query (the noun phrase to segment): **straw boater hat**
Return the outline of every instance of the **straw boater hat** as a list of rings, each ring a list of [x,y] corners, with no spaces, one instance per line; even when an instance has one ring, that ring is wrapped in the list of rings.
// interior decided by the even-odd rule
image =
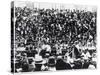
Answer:
[[[56,57],[59,59],[62,59],[62,56],[60,55]]]
[[[44,62],[42,58],[42,56],[41,56],[37,54],[36,53],[35,58],[34,60],[36,64],[43,64]]]

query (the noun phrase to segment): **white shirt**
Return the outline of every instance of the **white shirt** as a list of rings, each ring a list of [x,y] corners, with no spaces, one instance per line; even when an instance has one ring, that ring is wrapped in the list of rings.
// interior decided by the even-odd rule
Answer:
[[[87,60],[90,56],[91,57],[90,53],[88,51],[86,54],[82,53],[82,54],[84,57],[83,58]]]

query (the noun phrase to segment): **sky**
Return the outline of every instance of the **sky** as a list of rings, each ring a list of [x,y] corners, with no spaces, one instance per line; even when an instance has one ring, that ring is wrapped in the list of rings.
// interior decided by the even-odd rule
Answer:
[[[23,1],[15,1],[14,3],[16,7],[25,7],[26,6],[31,8],[35,7],[38,8],[42,8],[40,9],[45,8],[46,9],[51,8],[49,9],[53,8],[56,9],[54,8],[61,9],[76,9],[76,8],[80,10],[84,10],[95,11],[97,10],[97,7],[95,6],[81,5],[67,4],[51,3],[44,3],[46,2],[42,3],[44,2],[41,3],[37,2]]]

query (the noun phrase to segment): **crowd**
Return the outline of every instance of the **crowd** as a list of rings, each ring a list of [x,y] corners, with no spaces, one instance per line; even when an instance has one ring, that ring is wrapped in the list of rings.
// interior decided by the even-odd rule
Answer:
[[[33,9],[25,7],[23,8],[19,7],[15,7],[15,31],[15,63],[15,71],[18,72],[23,72],[40,71],[44,71],[53,70],[53,71],[57,70],[76,69],[81,69],[96,68],[96,60],[95,62],[96,54],[96,22],[97,14],[95,11],[91,12],[91,11],[82,10],[72,9],[74,10],[66,9],[43,9],[35,8]]]

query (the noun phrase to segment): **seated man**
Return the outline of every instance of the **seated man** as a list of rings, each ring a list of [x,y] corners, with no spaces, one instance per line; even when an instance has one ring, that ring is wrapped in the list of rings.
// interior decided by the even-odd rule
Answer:
[[[57,56],[60,58],[57,58],[56,65],[56,70],[62,70],[71,69],[71,68],[70,64],[65,62],[63,59],[64,58]]]
[[[23,57],[21,61],[22,63],[22,71],[24,72],[28,72],[29,68],[29,63],[27,57],[27,56],[24,52]]]
[[[84,53],[82,53],[83,58],[84,62],[83,64],[83,68],[86,69],[89,67],[90,61],[91,56],[87,48]]]
[[[57,69],[55,67],[56,63],[55,58],[56,57],[52,56],[50,58],[49,56],[48,63],[48,67],[50,68],[47,68],[51,71],[55,71]]]
[[[35,60],[35,71],[41,71],[41,68],[43,60],[42,56],[41,56],[38,54],[36,54],[35,57],[34,62]]]
[[[29,62],[29,72],[31,72],[35,70],[35,62],[33,57],[29,58],[31,57],[28,58]]]

